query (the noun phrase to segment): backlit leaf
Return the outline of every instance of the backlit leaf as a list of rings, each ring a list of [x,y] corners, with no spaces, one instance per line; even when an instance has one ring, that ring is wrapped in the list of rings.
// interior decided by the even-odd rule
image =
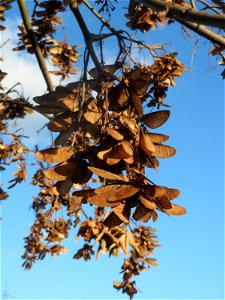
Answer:
[[[162,145],[154,144],[155,148],[155,152],[151,154],[153,155],[151,156],[154,156],[158,158],[168,158],[176,154],[176,149],[173,147],[165,145]]]
[[[74,154],[74,150],[71,149],[67,147],[56,147],[54,148],[50,148],[38,151],[37,153],[36,151],[36,156],[40,159],[47,162],[51,163],[62,162],[68,159]]]
[[[112,180],[127,181],[127,178],[122,175],[118,175],[105,170],[89,166],[88,169],[90,170],[94,173],[103,178],[107,179]]]
[[[186,209],[183,207],[176,204],[173,204],[172,202],[172,208],[168,209],[166,209],[166,213],[167,213],[171,215],[178,216],[186,214]]]
[[[170,115],[170,111],[168,110],[160,110],[162,111],[158,111],[144,115],[141,120],[144,123],[150,128],[156,128],[162,125],[166,122]]]

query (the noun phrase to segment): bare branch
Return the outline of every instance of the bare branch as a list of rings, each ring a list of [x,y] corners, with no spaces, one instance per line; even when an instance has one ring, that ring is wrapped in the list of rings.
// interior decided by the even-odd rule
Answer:
[[[196,23],[197,24],[211,26],[223,29],[225,29],[225,16],[221,15],[217,15],[204,12],[197,11],[193,9],[185,7],[183,7],[180,5],[172,3],[170,3],[160,0],[136,0],[137,2],[138,3],[150,8],[154,10],[155,11],[160,12],[164,11],[166,12],[166,16],[170,18],[174,18],[176,20],[181,19],[186,22]]]
[[[181,24],[185,26],[193,31],[207,39],[213,43],[214,43],[220,46],[225,47],[225,38],[224,38],[220,35],[210,30],[206,27],[202,25],[200,25],[190,22],[185,21],[181,18],[178,18],[177,21]]]

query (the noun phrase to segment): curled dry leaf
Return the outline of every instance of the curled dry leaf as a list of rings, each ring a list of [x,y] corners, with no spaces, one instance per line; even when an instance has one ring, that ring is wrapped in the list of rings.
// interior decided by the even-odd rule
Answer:
[[[58,164],[52,168],[47,170],[45,173],[45,176],[50,180],[55,180],[62,181],[68,179],[66,178],[71,178],[74,173],[76,174],[78,167],[79,169],[79,164],[75,159],[71,159]]]
[[[71,149],[67,147],[57,147],[53,148],[50,148],[38,151],[37,153],[36,151],[36,156],[40,159],[47,162],[52,163],[56,163],[65,161],[69,159],[75,153],[74,150]]]
[[[160,110],[162,111],[158,111],[144,115],[141,120],[144,124],[145,124],[150,128],[154,129],[161,126],[162,125],[166,122],[170,115],[170,111],[168,110]]]

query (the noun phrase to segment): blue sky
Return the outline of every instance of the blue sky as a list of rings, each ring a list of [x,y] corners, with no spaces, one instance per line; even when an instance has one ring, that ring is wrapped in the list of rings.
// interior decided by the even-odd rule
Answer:
[[[156,249],[154,256],[157,260],[159,266],[141,274],[136,280],[138,288],[143,291],[134,298],[141,299],[224,299],[224,291],[224,150],[224,84],[219,73],[223,70],[217,66],[217,62],[208,56],[209,44],[200,40],[193,62],[193,66],[190,71],[193,42],[185,39],[173,29],[178,27],[173,25],[167,29],[162,28],[158,31],[150,32],[141,38],[152,44],[163,41],[168,41],[172,43],[171,50],[179,53],[178,57],[186,66],[188,70],[180,79],[176,80],[177,87],[169,89],[166,103],[172,106],[170,119],[157,131],[171,136],[167,144],[176,147],[177,153],[174,157],[160,161],[160,166],[157,173],[147,172],[148,177],[158,184],[181,189],[181,194],[176,203],[186,207],[188,213],[182,217],[170,217],[160,214],[156,223],[149,225],[157,229],[157,235],[161,247]],[[56,258],[48,257],[43,261],[37,262],[31,271],[24,271],[21,266],[22,262],[20,258],[23,252],[23,237],[28,235],[29,228],[35,218],[33,212],[29,207],[31,203],[31,196],[38,192],[24,183],[11,190],[10,196],[1,206],[3,221],[1,221],[1,291],[7,289],[10,294],[18,299],[126,299],[128,297],[113,289],[112,281],[121,279],[120,268],[124,257],[110,258],[102,255],[98,261],[94,259],[88,263],[71,259],[78,245],[74,242],[75,232],[71,232],[71,236],[64,244],[69,250],[67,254]],[[34,58],[25,61],[24,53],[15,53],[10,56],[11,62],[17,63],[14,73],[7,83],[19,77],[24,86],[24,91],[33,96],[37,93],[43,93],[45,88],[38,71],[33,69],[35,65]],[[35,132],[39,124],[43,124],[43,119],[37,116],[33,130],[27,120],[24,124],[24,130],[32,134],[32,143],[42,142],[43,147],[49,145],[48,135],[44,134],[38,136]],[[123,11],[120,18],[116,14],[112,15],[112,22],[117,29],[124,22]],[[12,29],[17,22],[18,12],[12,11],[9,15],[9,23]],[[6,173],[2,173],[2,182],[6,185],[11,176],[12,168]],[[12,30],[2,35],[2,42],[8,33],[12,39],[8,47],[16,42]],[[76,32],[74,44],[82,44],[80,32]],[[90,28],[95,28],[98,24],[86,16],[89,21]],[[7,66],[11,66],[8,60],[2,64],[2,69],[7,72]],[[113,45],[109,44],[107,49],[111,58]],[[2,49],[2,56],[7,57],[8,51]],[[71,14],[65,25],[71,24]],[[208,71],[209,64],[216,68]],[[121,7],[125,6],[128,2],[122,2]],[[20,64],[24,67],[18,72]],[[27,67],[25,74],[20,73]],[[70,27],[71,33],[74,28]]]

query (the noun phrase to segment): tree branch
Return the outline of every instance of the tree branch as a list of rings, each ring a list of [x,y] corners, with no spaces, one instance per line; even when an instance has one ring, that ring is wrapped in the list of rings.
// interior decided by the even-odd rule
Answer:
[[[162,0],[136,0],[137,2],[138,3],[150,8],[155,11],[159,12],[166,11],[166,16],[170,18],[174,18],[175,20],[180,19],[178,20],[183,19],[181,20],[185,21],[198,24],[203,25],[211,26],[223,29],[225,29],[225,16],[221,15],[217,15],[203,12],[197,11],[193,9],[185,7],[186,6],[182,7],[181,5],[168,3]]]
[[[210,30],[206,27],[202,25],[194,24],[196,23],[188,22],[181,19],[183,18],[178,18],[177,21],[181,24],[185,26],[193,31],[207,39],[213,43],[220,46],[225,47],[225,38],[224,38],[220,35],[219,35],[214,32]]]
[[[89,51],[91,57],[99,73],[101,73],[101,68],[100,64],[93,47],[92,42],[91,34],[88,29],[85,23],[77,5],[75,1],[73,1],[70,5],[71,10],[73,13],[76,19],[83,34],[84,39],[87,47]]]
[[[44,78],[49,91],[49,92],[54,91],[54,86],[53,84],[48,70],[44,59],[40,48],[38,44],[31,25],[30,19],[26,5],[26,1],[22,0],[17,0],[18,4],[21,14],[23,21],[25,27],[29,38],[36,56],[38,63]]]

